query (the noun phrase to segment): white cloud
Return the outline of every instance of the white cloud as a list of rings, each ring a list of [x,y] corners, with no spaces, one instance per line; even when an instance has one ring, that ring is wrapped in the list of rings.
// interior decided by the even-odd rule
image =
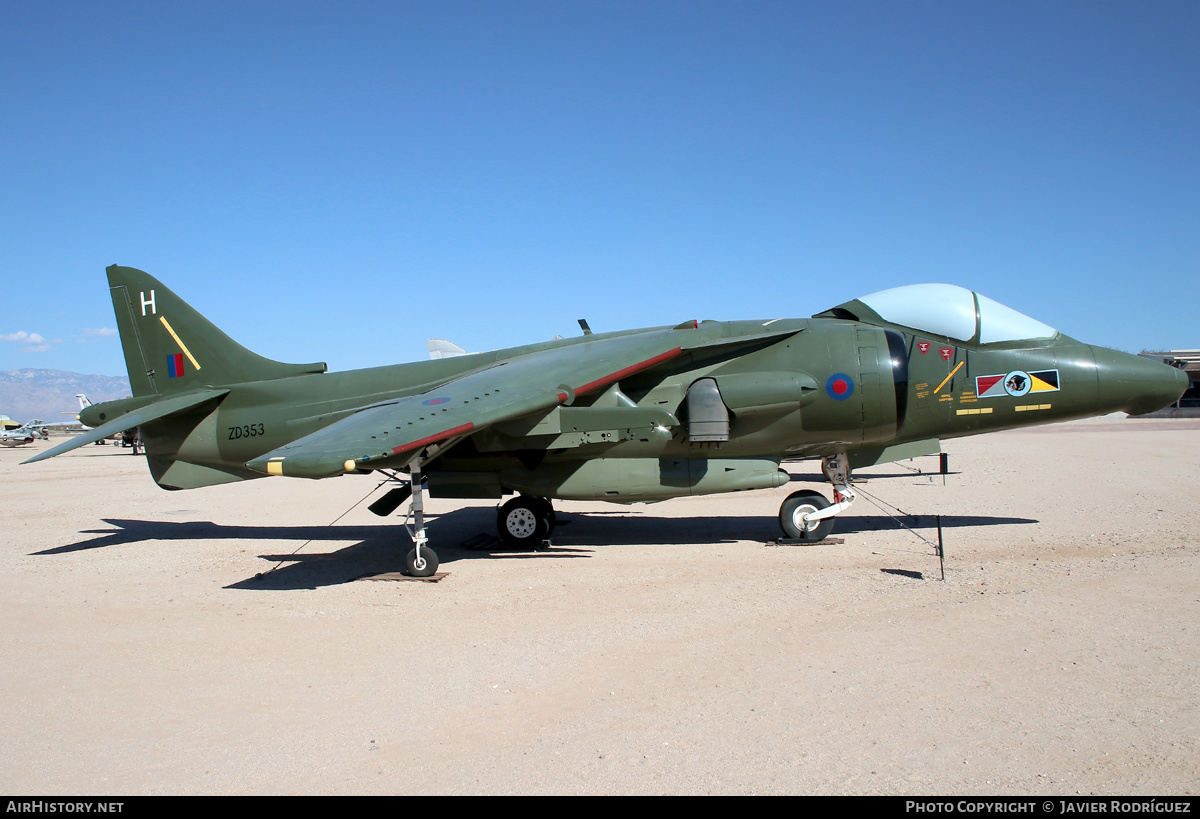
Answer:
[[[54,345],[63,343],[61,339],[49,340],[37,333],[29,333],[25,331],[18,331],[13,333],[0,335],[0,341],[14,342],[21,345],[21,352],[45,352],[51,350]]]
[[[18,332],[2,335],[0,335],[0,341],[7,341],[19,343],[25,345],[29,344],[38,345],[46,343],[46,340],[39,333],[28,333],[25,331],[16,331]]]
[[[96,329],[86,328],[82,331],[86,335],[91,336],[108,338],[109,337],[116,337],[119,331],[115,328],[109,328],[105,327]]]

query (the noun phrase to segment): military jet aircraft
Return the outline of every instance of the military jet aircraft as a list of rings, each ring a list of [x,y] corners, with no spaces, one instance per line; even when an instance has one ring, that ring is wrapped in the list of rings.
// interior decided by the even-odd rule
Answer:
[[[411,496],[414,548],[406,555],[407,570],[418,576],[433,575],[439,560],[426,541],[422,497],[510,499],[499,508],[498,529],[510,544],[538,545],[554,525],[552,498],[626,503],[784,486],[789,480],[781,461],[817,457],[833,489],[833,502],[811,489],[792,493],[782,503],[778,519],[787,537],[821,541],[854,498],[851,469],[939,451],[941,439],[1114,412],[1146,413],[1171,403],[1189,386],[1184,373],[1157,362],[1080,342],[971,290],[944,284],[911,285],[864,296],[802,320],[706,321],[561,339],[508,349],[331,374],[323,363],[287,364],[260,357],[237,344],[156,279],[137,269],[113,265],[106,272],[134,396],[85,407],[79,419],[93,429],[26,461],[38,461],[139,425],[152,477],[165,489],[184,489],[266,476],[321,478],[375,471],[408,481],[372,506],[387,515]]]
[[[27,431],[22,427],[11,430],[0,430],[0,445],[11,447],[26,445],[32,443],[35,439],[34,433]]]
[[[9,429],[0,430],[0,445],[11,447],[26,445],[38,439],[45,440],[49,437],[46,427],[40,420],[36,419],[19,426]]]

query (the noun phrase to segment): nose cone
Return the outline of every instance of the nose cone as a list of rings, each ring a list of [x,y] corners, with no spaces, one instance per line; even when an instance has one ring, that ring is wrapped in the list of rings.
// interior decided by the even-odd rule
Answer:
[[[1147,414],[1176,402],[1189,385],[1188,376],[1183,371],[1149,359],[1100,347],[1092,347],[1097,367],[1097,379],[1100,403],[1111,411],[1125,411],[1132,415]]]
[[[75,417],[85,426],[92,428],[102,425],[105,421],[106,417],[102,409],[97,405],[93,404],[81,409],[80,413]]]

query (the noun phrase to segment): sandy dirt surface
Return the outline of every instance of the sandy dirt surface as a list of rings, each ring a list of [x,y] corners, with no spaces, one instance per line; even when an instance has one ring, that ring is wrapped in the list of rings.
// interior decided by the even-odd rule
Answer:
[[[873,794],[1196,794],[1200,786],[1200,423],[1111,419],[946,442],[952,474],[943,486],[933,457],[865,470],[864,496],[834,528],[844,545],[776,547],[778,506],[788,492],[811,486],[816,464],[791,464],[798,480],[778,490],[631,506],[562,502],[552,550],[533,553],[474,552],[461,544],[495,527],[493,503],[431,500],[431,536],[447,575],[440,583],[356,579],[398,569],[409,546],[400,526],[354,506],[377,486],[375,478],[351,476],[315,482],[277,478],[185,492],[162,492],[128,450],[88,446],[46,463],[17,466],[45,443],[0,452],[0,597],[4,621],[0,634],[0,792],[48,794],[646,793]],[[877,500],[921,517],[902,520],[933,541],[933,515],[943,516],[946,581],[931,547],[873,503]]]

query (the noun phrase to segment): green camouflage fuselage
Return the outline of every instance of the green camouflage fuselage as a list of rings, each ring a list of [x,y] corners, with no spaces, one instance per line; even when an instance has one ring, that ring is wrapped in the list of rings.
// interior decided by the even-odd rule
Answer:
[[[286,365],[260,358],[232,342],[154,279],[130,268],[110,268],[113,298],[135,396],[86,408],[79,418],[89,427],[139,417],[150,470],[159,485],[176,490],[280,473],[315,476],[407,467],[422,448],[389,454],[388,434],[399,436],[401,425],[371,435],[375,458],[352,456],[348,469],[321,467],[318,474],[288,471],[292,462],[280,456],[264,466],[264,456],[375,405],[406,396],[431,396],[418,404],[418,426],[440,412],[467,413],[471,408],[440,406],[439,388],[544,351],[579,349],[581,357],[617,338],[636,346],[640,335],[672,350],[641,369],[616,367],[609,378],[593,380],[579,393],[565,385],[556,405],[485,425],[451,426],[421,462],[433,496],[496,497],[515,491],[543,497],[632,501],[777,486],[786,481],[779,461],[847,452],[852,467],[936,452],[941,439],[1114,412],[1142,413],[1169,404],[1188,384],[1182,373],[1142,358],[1084,344],[1060,334],[1044,339],[983,344],[937,336],[888,323],[858,301],[810,319],[695,323],[559,340],[500,351],[330,374],[320,365]],[[453,399],[485,406],[490,394]],[[168,413],[156,409],[166,398],[183,406]]]

